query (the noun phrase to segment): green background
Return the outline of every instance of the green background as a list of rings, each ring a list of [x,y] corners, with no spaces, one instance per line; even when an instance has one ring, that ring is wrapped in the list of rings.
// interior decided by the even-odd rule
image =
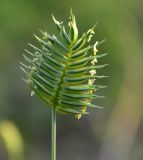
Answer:
[[[32,34],[39,34],[38,28],[54,34],[56,30],[51,16],[52,12],[58,20],[68,22],[69,14],[71,7],[76,15],[77,23],[80,33],[92,27],[97,22],[96,32],[94,40],[99,40],[106,39],[106,43],[99,47],[99,53],[108,52],[110,53],[98,63],[102,64],[107,63],[110,65],[105,69],[99,70],[100,74],[109,75],[109,78],[96,82],[110,86],[98,93],[107,97],[103,100],[97,100],[96,104],[104,107],[104,110],[96,109],[90,110],[91,114],[79,120],[70,115],[58,115],[57,126],[57,154],[58,160],[143,160],[143,107],[143,18],[143,1],[139,0],[87,0],[32,0],[0,0],[0,121],[8,120],[15,124],[19,132],[22,137],[24,149],[21,159],[30,160],[50,160],[50,136],[51,110],[42,103],[36,98],[30,96],[30,89],[21,79],[23,74],[19,68],[19,61],[23,59],[24,48],[28,47],[27,42],[35,44],[36,42]],[[1,137],[0,142],[0,159],[7,160],[7,150]]]

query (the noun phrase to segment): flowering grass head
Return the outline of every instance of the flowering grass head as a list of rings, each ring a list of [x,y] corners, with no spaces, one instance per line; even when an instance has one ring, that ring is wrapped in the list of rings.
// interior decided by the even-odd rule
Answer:
[[[97,108],[101,108],[93,104],[93,100],[100,97],[96,95],[96,91],[101,88],[104,88],[104,86],[98,85],[96,83],[96,78],[103,78],[107,76],[100,75],[102,76],[97,75],[97,70],[106,66],[107,65],[97,65],[98,59],[106,55],[107,54],[98,54],[100,51],[98,47],[102,42],[95,41],[95,43],[91,44],[91,40],[94,36],[95,32],[95,26],[90,29],[86,32],[79,36],[79,32],[77,26],[75,17],[71,11],[69,19],[68,28],[67,32],[62,22],[57,21],[55,17],[52,16],[55,24],[58,30],[59,36],[57,37],[46,32],[40,31],[42,35],[39,37],[36,35],[34,35],[40,44],[40,47],[37,47],[31,44],[29,44],[32,49],[31,51],[25,49],[26,53],[24,55],[25,63],[20,62],[22,71],[24,71],[26,76],[24,80],[31,88],[31,96],[37,96],[44,102],[49,106],[54,107],[58,113],[70,113],[75,115],[75,117],[79,119],[83,115],[88,114],[88,110],[92,107]]]

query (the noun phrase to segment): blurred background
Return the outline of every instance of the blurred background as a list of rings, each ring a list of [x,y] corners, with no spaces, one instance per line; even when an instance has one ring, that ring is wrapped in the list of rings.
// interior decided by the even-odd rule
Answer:
[[[51,110],[35,97],[31,97],[29,87],[21,80],[22,74],[19,68],[19,60],[23,59],[24,48],[28,47],[27,43],[36,43],[32,34],[39,34],[38,28],[51,33],[57,32],[51,17],[52,12],[58,20],[64,20],[66,24],[69,16],[70,8],[72,7],[77,19],[79,29],[81,33],[91,27],[97,22],[96,32],[94,40],[99,40],[106,39],[106,43],[99,47],[99,53],[109,52],[108,56],[99,61],[100,65],[106,63],[110,64],[106,69],[102,69],[99,74],[109,75],[109,78],[97,82],[110,87],[98,92],[98,94],[107,97],[103,100],[97,100],[96,104],[104,107],[103,110],[94,109],[90,110],[91,114],[82,118],[80,121],[71,116],[63,115],[58,115],[57,122],[57,154],[58,160],[143,160],[143,67],[143,1],[139,0],[122,0],[118,1],[114,0],[90,0],[86,1],[80,0],[76,1],[68,0],[6,0],[0,0],[0,160],[50,160],[50,156],[51,130],[50,126],[51,120]]]

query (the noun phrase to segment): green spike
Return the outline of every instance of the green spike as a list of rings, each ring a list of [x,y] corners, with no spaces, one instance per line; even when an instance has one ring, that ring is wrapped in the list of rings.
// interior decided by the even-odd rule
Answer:
[[[34,57],[35,57],[35,54],[34,54],[26,49],[23,50],[25,51],[30,55]]]
[[[27,76],[28,73],[24,68],[20,66],[20,68]]]
[[[92,63],[94,60],[106,56],[107,53],[99,54],[93,55],[94,45],[89,44],[91,39],[94,35],[95,26],[88,30],[79,37],[78,30],[75,17],[71,8],[69,24],[69,30],[67,33],[62,21],[59,21],[52,15],[53,20],[58,30],[58,34],[60,37],[60,39],[55,36],[41,30],[40,31],[42,34],[42,38],[34,34],[34,36],[38,41],[41,47],[38,47],[29,43],[28,45],[32,47],[34,51],[24,50],[29,54],[23,55],[25,60],[30,63],[30,65],[24,64],[20,61],[20,67],[25,74],[28,79],[29,84],[31,88],[40,99],[48,105],[54,107],[56,111],[67,113],[80,114],[80,116],[87,113],[85,109],[82,108],[85,106],[90,107],[94,107],[101,108],[91,103],[94,98],[101,98],[93,93],[100,88],[105,88],[105,86],[97,85],[96,81],[92,83],[89,83],[95,79],[108,77],[103,75],[97,75],[98,69],[103,68],[107,66],[107,64],[103,65],[97,64],[98,62]],[[102,40],[96,45],[99,46],[105,42],[105,40]]]
[[[19,61],[20,64],[27,69],[31,69],[31,67],[26,65]]]

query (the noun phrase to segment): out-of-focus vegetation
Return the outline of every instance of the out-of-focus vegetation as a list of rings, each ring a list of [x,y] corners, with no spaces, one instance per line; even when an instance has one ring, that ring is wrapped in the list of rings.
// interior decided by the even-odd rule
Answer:
[[[7,120],[0,122],[0,137],[3,143],[3,147],[4,146],[7,153],[8,159],[11,160],[23,160],[24,158],[24,152],[23,148],[24,150],[24,145],[21,135],[18,130],[16,126],[11,122]]]
[[[51,12],[59,19],[66,19],[72,6],[78,22],[78,26],[81,32],[86,30],[91,26],[98,22],[95,39],[99,41],[106,38],[106,43],[98,49],[100,53],[108,51],[110,54],[99,63],[110,63],[109,67],[100,72],[110,76],[109,78],[100,82],[110,86],[98,93],[106,96],[105,100],[98,100],[96,105],[104,106],[104,110],[93,110],[90,116],[84,118],[78,121],[71,116],[58,116],[58,131],[57,135],[58,143],[58,159],[67,160],[85,160],[89,159],[94,160],[143,160],[143,129],[142,124],[143,112],[143,84],[142,86],[143,78],[143,13],[142,7],[143,1],[139,0],[122,0],[118,1],[114,0],[106,1],[108,0],[91,0],[85,1],[81,0],[75,1],[67,0],[42,0],[16,0],[12,1],[8,0],[1,0],[0,3],[0,121],[8,119],[15,123],[21,134],[25,143],[24,159],[29,160],[40,160],[50,159],[50,122],[51,110],[42,103],[38,101],[35,97],[31,98],[29,89],[20,78],[22,74],[19,68],[18,62],[22,57],[25,48],[28,47],[27,42],[36,43],[32,35],[34,33],[38,34],[38,29],[46,30],[53,34],[56,31],[52,22]],[[0,159],[5,160],[8,154],[0,138]]]

